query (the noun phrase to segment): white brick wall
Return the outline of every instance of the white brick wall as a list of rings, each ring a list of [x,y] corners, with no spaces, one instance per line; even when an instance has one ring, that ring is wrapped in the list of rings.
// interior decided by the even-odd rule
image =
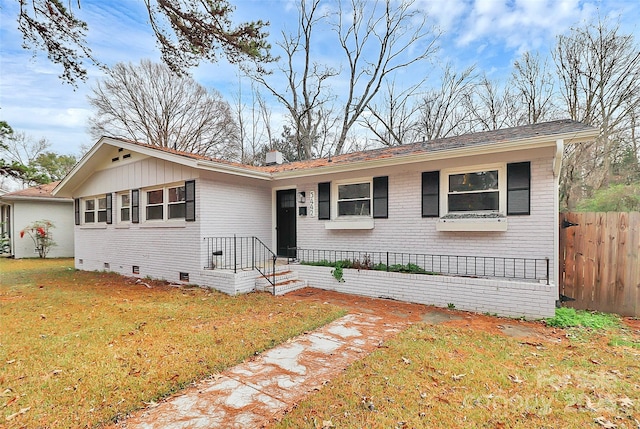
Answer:
[[[154,158],[140,158],[136,155],[129,161],[106,164],[106,169],[95,172],[74,194],[74,198],[114,193],[113,204],[113,225],[97,224],[75,226],[75,264],[77,269],[111,271],[126,275],[133,275],[132,266],[139,266],[139,277],[150,277],[179,283],[179,272],[192,274],[202,269],[201,252],[200,222],[197,212],[196,222],[177,221],[144,223],[142,214],[145,209],[144,190],[140,194],[141,222],[137,224],[129,223],[117,224],[117,199],[115,193],[130,190],[167,184],[197,178],[199,174],[197,170]],[[196,199],[199,194],[199,180],[196,182]]]
[[[102,225],[98,227],[75,226],[76,268],[88,270],[104,270],[107,262],[110,271],[131,275],[133,264],[140,267],[139,275],[178,281],[180,272],[190,273],[190,283],[208,285],[231,294],[247,292],[255,287],[250,274],[239,274],[230,279],[221,271],[211,273],[203,270],[209,259],[205,237],[242,235],[258,237],[274,250],[273,200],[274,190],[294,186],[299,191],[317,191],[317,182],[389,175],[389,219],[375,219],[375,228],[371,230],[326,230],[324,221],[309,217],[297,217],[297,246],[304,248],[456,255],[551,258],[554,271],[555,204],[557,197],[552,170],[553,149],[539,149],[526,152],[460,158],[320,176],[308,179],[289,179],[272,182],[192,169],[164,161],[147,158],[124,163],[96,172],[73,196],[80,197],[158,185],[196,178],[196,222],[153,224]],[[421,217],[421,172],[489,163],[532,161],[531,216],[509,216],[507,232],[436,232],[436,219]],[[353,281],[340,284],[341,290],[349,293],[388,296],[408,301],[442,305],[452,302],[458,308],[516,316],[541,317],[553,309],[557,293],[555,287],[513,282],[433,276],[402,275],[402,282],[386,273],[363,272],[348,275]],[[314,285],[314,278],[308,278],[301,272],[301,278]],[[356,275],[373,283],[356,281]],[[317,286],[326,280],[317,278]],[[423,290],[432,290],[428,296]]]
[[[209,264],[205,237],[220,236],[257,236],[270,247],[271,241],[271,190],[269,182],[224,176],[218,173],[201,172],[160,160],[144,159],[137,162],[130,162],[97,172],[75,196],[101,195],[106,193],[162,185],[201,176],[196,181],[196,222],[177,221],[145,223],[142,218],[139,224],[117,224],[117,204],[114,196],[114,223],[110,225],[105,224],[76,226],[76,268],[86,270],[105,270],[133,276],[132,266],[139,266],[139,277],[149,277],[178,282],[180,272],[189,273],[189,283],[208,285],[207,277],[199,273]],[[214,288],[233,294],[253,290],[253,284],[227,287],[217,280]],[[144,211],[144,197],[141,191],[140,210]],[[159,178],[169,182],[158,182]]]
[[[488,313],[512,317],[523,317],[534,319],[553,317],[555,310],[555,301],[557,297],[557,290],[556,286],[530,282],[522,282],[505,280],[395,273],[377,271],[348,269],[343,270],[343,282],[337,281],[331,273],[332,268],[303,265],[291,265],[291,269],[297,271],[300,277],[308,281],[309,286],[357,295],[380,298],[388,298],[409,302],[446,307],[451,303],[457,309],[482,313]]]
[[[485,256],[550,259],[551,279],[554,279],[554,236],[557,232],[557,226],[554,220],[554,201],[557,197],[552,170],[552,150],[537,150],[509,155],[504,154],[487,157],[463,158],[432,163],[412,164],[398,168],[379,169],[355,172],[349,175],[320,176],[316,179],[299,184],[298,191],[317,191],[317,183],[348,178],[389,175],[389,219],[374,219],[375,227],[371,230],[325,230],[325,221],[307,217],[298,217],[297,247],[312,249],[355,250],[377,252],[402,252],[426,254]],[[421,172],[492,162],[514,162],[531,161],[531,214],[524,216],[509,216],[507,232],[454,232],[436,231],[437,218],[421,218]]]
[[[261,276],[259,272],[255,270],[238,271],[238,273],[226,270],[206,270],[197,273],[191,277],[192,283],[197,284],[215,289],[227,294],[232,295],[247,293],[255,290],[256,279]]]

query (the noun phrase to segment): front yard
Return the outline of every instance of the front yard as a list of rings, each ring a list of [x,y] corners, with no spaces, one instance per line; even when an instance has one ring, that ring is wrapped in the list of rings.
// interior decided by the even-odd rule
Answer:
[[[414,325],[344,372],[291,410],[270,426],[278,428],[358,428],[371,427],[400,428],[640,428],[640,320],[603,329],[577,328],[551,328],[543,324],[435,308],[310,289],[277,298],[261,293],[232,297],[199,288],[180,288],[144,279],[140,282],[112,274],[74,271],[69,260],[0,260],[0,428],[57,428],[96,427],[116,421],[131,411],[151,405],[195,381],[217,373],[295,335],[326,323],[345,313],[344,309],[405,319]],[[527,335],[516,337],[504,335],[511,330],[524,329]],[[429,314],[443,317],[439,324],[426,319]]]
[[[0,260],[0,427],[17,428],[57,428],[92,427],[111,422],[183,388],[193,382],[218,372],[291,337],[331,321],[344,313],[339,307],[330,305],[312,305],[263,293],[233,297],[198,288],[180,288],[144,279],[139,283],[114,274],[74,271],[71,260]]]
[[[529,322],[456,311],[440,310],[447,316],[438,324],[418,322],[364,359],[354,364],[338,378],[330,381],[318,392],[295,406],[282,420],[271,424],[271,428],[395,428],[399,429],[420,428],[595,428],[640,429],[640,321],[627,319],[625,324],[614,318],[618,326],[604,329],[574,328],[561,329],[545,326],[543,322]],[[610,318],[597,315],[598,321]]]

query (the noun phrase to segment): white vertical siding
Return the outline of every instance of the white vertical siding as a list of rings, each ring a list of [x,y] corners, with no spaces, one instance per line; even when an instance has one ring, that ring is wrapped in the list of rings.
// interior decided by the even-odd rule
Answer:
[[[141,160],[121,163],[115,163],[109,168],[97,171],[78,189],[74,193],[74,197],[82,197],[103,194],[109,192],[116,192],[125,190],[149,187],[177,182],[192,179],[198,177],[199,171],[195,169],[155,158],[145,158]]]

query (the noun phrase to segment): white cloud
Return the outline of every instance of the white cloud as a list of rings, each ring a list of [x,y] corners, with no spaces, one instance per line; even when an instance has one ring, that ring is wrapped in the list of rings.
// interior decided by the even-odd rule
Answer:
[[[467,7],[464,0],[448,0],[444,1],[440,0],[418,0],[415,4],[416,8],[420,9],[426,12],[441,31],[448,32],[455,31],[455,28],[460,18],[465,14],[465,10]]]
[[[581,2],[577,0],[475,0],[469,6],[468,12],[460,23],[461,31],[456,42],[460,46],[464,46],[484,40],[489,40],[492,44],[503,45],[507,48],[520,51],[539,48],[546,44],[558,34],[564,31],[577,22],[591,17],[597,8],[591,3]]]

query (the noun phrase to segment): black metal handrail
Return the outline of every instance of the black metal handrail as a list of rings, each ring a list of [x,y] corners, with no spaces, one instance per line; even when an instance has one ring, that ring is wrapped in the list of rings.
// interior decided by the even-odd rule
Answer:
[[[261,273],[275,290],[275,285],[276,265],[277,255],[272,251],[258,238],[254,236],[239,236],[235,235],[226,237],[205,237],[207,244],[207,265],[204,269],[223,269],[232,270],[235,274],[239,270],[254,269]]]
[[[507,278],[530,280],[545,280],[549,285],[550,277],[549,258],[529,258],[507,257],[428,254],[421,254],[401,252],[387,252],[353,251],[306,249],[297,247],[291,249],[290,255],[295,254],[295,259],[301,263],[323,263],[334,264],[339,261],[343,261],[343,266],[361,269],[369,269],[389,271],[412,272],[427,274],[435,274],[480,277]]]

